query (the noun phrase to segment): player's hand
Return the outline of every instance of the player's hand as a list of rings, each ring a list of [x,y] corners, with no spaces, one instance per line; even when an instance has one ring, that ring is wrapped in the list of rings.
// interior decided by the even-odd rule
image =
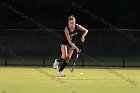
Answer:
[[[84,43],[85,41],[85,37],[82,36],[81,38],[81,42]]]
[[[77,53],[81,52],[80,51],[80,49],[78,48],[76,48]]]

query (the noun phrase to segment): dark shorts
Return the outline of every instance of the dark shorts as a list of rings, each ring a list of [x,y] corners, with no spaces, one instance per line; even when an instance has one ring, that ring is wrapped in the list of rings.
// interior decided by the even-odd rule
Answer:
[[[65,45],[67,48],[71,50],[75,50],[75,47],[74,47],[70,45]]]
[[[68,47],[67,48],[71,50],[75,50],[75,47],[74,47],[70,45],[64,45]]]

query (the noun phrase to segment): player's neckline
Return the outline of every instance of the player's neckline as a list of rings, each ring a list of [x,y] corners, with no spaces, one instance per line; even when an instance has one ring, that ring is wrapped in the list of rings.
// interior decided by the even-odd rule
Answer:
[[[69,29],[69,31],[72,32],[74,32],[76,28],[75,26],[71,31],[71,29],[68,25]]]
[[[70,28],[70,32],[74,32],[75,31],[75,27],[74,29],[71,30]]]

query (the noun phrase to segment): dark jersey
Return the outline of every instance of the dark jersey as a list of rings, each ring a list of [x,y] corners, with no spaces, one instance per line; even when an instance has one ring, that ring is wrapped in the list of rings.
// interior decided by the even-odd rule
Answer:
[[[75,25],[75,27],[73,31],[70,31],[70,30],[69,26],[66,26],[66,27],[69,32],[70,38],[73,44],[74,42],[75,44],[75,39],[77,35],[77,31],[78,31],[77,25]],[[70,45],[67,39],[66,38],[65,34],[63,34],[64,38],[61,43],[65,45]]]

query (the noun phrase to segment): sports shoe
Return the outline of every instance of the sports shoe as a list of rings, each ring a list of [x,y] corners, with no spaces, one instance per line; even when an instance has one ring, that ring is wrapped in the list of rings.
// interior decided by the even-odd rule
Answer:
[[[67,76],[61,71],[56,74],[59,76]]]
[[[56,58],[55,61],[53,65],[53,68],[57,69],[59,65],[59,63]]]

